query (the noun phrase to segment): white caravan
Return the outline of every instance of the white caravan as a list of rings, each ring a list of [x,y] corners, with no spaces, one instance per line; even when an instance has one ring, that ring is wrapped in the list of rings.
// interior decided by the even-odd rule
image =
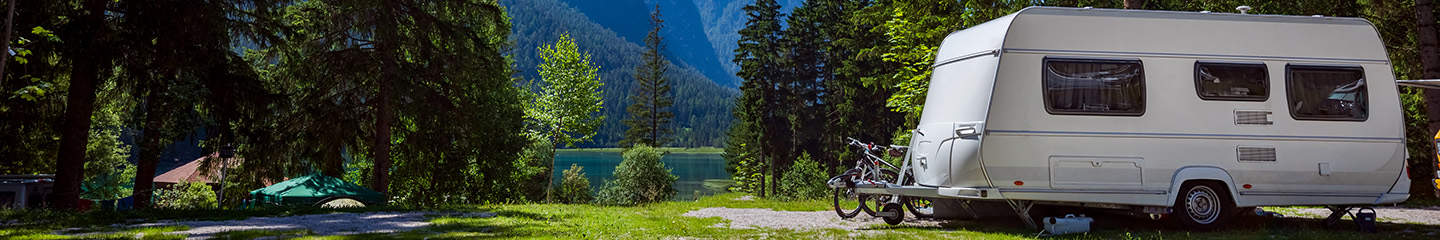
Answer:
[[[1192,227],[1214,227],[1229,215],[1256,206],[1289,205],[1360,206],[1401,202],[1409,197],[1402,109],[1386,51],[1374,26],[1364,19],[1352,18],[1073,8],[1033,7],[948,35],[940,46],[923,113],[910,146],[909,164],[919,186],[898,186],[861,192],[962,199],[966,202],[1007,202],[1028,221],[1029,206],[1054,204],[1131,210],[1154,215],[1167,214]],[[941,215],[971,208],[948,206],[941,201],[935,211]]]

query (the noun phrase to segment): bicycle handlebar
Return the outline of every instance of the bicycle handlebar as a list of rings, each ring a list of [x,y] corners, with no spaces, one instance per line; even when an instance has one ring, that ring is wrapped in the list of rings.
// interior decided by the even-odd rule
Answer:
[[[877,144],[871,143],[862,142],[854,138],[846,137],[849,141],[848,145],[855,146],[863,148],[868,151],[873,151],[889,149],[883,146]]]
[[[905,152],[909,150],[909,146],[893,145],[889,145],[888,147],[872,143],[868,143],[862,142],[857,139],[849,137],[845,137],[849,141],[848,145],[859,147],[865,150],[866,153],[869,154],[876,151],[881,151],[891,156],[897,157],[902,156]]]

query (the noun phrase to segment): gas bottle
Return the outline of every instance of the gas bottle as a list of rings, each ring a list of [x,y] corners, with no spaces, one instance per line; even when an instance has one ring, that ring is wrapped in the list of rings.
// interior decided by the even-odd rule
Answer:
[[[1073,214],[1068,214],[1061,218],[1053,217],[1047,217],[1043,219],[1044,225],[1044,230],[1051,235],[1059,235],[1073,233],[1079,233],[1088,232],[1093,219],[1083,215],[1077,216]]]

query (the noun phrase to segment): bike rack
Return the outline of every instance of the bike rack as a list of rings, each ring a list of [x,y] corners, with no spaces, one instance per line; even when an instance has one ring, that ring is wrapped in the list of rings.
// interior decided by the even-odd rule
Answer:
[[[913,197],[947,199],[980,200],[1004,200],[1028,227],[1032,229],[1038,229],[1036,223],[1030,215],[1030,211],[1035,205],[1035,201],[1005,199],[997,188],[968,188],[932,187],[916,185],[902,185],[885,181],[868,180],[853,182],[836,176],[826,183],[830,188],[854,188],[856,193],[875,195],[891,195],[890,200],[886,203],[899,203],[901,197]],[[911,172],[912,155],[907,150],[901,166],[887,165],[898,170],[897,181],[904,181]],[[966,206],[964,210],[974,215],[973,211]]]

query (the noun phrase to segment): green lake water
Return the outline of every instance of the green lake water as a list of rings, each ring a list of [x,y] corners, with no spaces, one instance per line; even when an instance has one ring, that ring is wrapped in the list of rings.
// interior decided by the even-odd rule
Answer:
[[[662,161],[671,172],[679,178],[674,187],[677,191],[676,199],[695,199],[697,193],[702,196],[711,195],[723,191],[723,189],[707,189],[702,182],[708,179],[717,179],[730,180],[730,174],[725,170],[726,164],[721,153],[671,153],[663,156]],[[592,191],[598,192],[605,182],[611,180],[613,172],[622,159],[621,153],[615,152],[559,151],[556,157],[556,168],[553,176],[558,181],[562,176],[562,171],[569,168],[573,162],[583,167],[585,173],[590,182]]]

